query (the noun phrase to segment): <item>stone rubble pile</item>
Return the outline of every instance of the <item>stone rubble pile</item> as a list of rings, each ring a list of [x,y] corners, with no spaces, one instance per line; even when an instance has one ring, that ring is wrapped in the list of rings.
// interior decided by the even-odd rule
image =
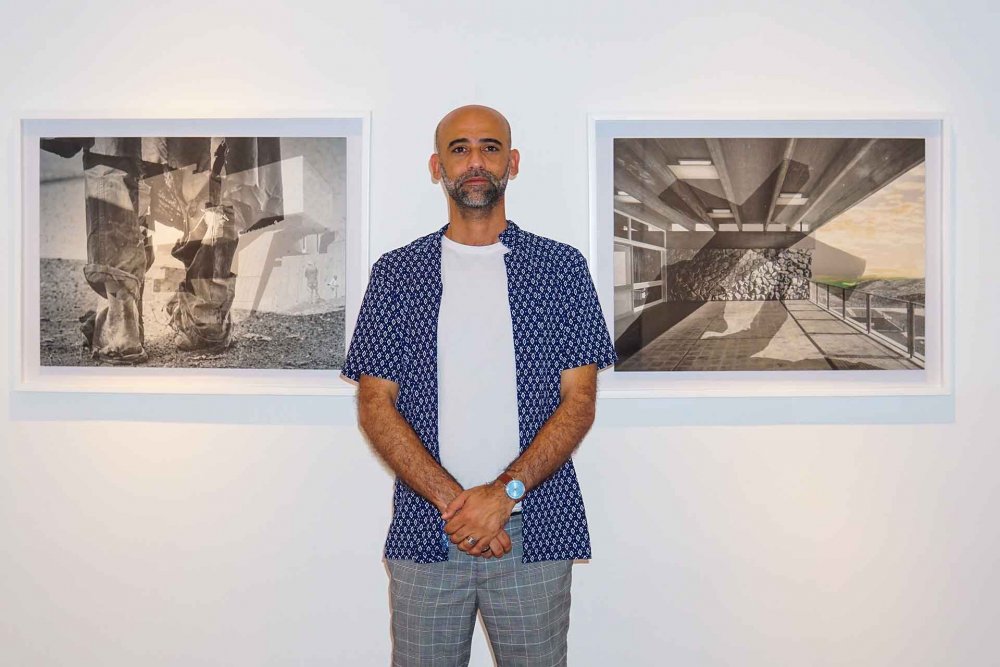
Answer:
[[[812,249],[704,249],[697,251],[676,249],[667,251],[667,300],[675,301],[808,299],[811,273]]]

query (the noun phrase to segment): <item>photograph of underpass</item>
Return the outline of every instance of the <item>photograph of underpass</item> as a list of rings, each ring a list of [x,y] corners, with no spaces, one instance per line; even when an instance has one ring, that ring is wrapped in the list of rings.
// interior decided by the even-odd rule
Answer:
[[[614,143],[614,337],[619,359],[616,371],[921,370],[925,362],[925,140],[921,138],[784,138],[615,138]]]

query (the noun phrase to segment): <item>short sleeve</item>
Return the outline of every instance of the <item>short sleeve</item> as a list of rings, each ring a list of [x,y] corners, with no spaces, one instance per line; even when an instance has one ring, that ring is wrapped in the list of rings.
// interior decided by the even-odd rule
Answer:
[[[617,357],[586,261],[580,252],[574,249],[570,261],[570,267],[565,287],[566,308],[563,325],[560,365],[562,370],[596,363],[598,370],[616,363]]]
[[[399,384],[401,380],[405,349],[403,343],[401,313],[398,294],[391,279],[385,257],[381,257],[373,266],[368,284],[363,300],[341,375],[357,382],[363,374],[390,380]]]

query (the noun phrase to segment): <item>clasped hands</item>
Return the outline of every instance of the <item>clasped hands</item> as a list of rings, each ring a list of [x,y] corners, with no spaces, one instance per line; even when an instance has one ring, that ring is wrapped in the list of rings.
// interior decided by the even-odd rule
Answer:
[[[502,486],[496,483],[490,483],[464,490],[449,503],[442,514],[442,519],[446,520],[445,531],[452,542],[462,551],[471,555],[487,558],[499,557],[511,551],[512,546],[510,538],[503,528],[507,521],[516,502],[507,496]],[[468,538],[474,538],[471,544]]]

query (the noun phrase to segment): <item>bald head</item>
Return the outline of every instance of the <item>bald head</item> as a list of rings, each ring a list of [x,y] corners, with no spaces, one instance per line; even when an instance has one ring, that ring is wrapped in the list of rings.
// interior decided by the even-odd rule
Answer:
[[[495,123],[502,133],[502,137],[496,137],[505,142],[507,148],[510,149],[511,139],[511,130],[509,122],[501,113],[492,108],[480,105],[467,105],[452,110],[440,120],[435,130],[434,142],[436,153],[441,151],[440,141],[446,136],[448,141],[452,141],[452,130],[459,130],[463,126],[469,124]]]

